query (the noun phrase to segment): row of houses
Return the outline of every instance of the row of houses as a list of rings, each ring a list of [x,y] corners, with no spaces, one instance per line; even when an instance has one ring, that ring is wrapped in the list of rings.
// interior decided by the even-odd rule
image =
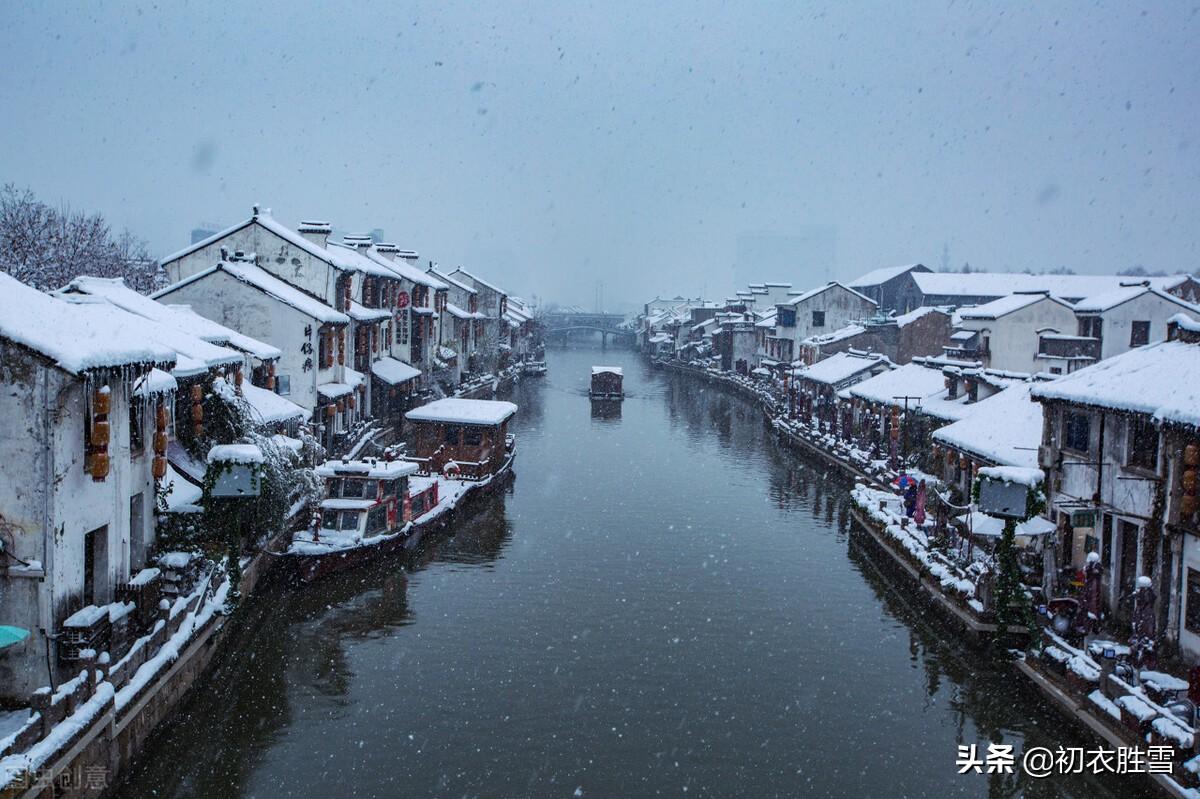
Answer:
[[[234,406],[256,436],[296,460],[308,440],[336,453],[351,445],[356,428],[393,441],[405,410],[532,358],[541,341],[531,308],[472,272],[418,266],[417,254],[355,235],[333,243],[327,223],[305,223],[293,231],[256,207],[250,218],[161,261],[170,284],[148,297],[117,280],[80,276],[55,292],[43,293],[0,273],[0,455],[8,466],[0,490],[0,624],[18,640],[0,640],[0,703],[21,703],[39,686],[59,684],[79,671],[75,627],[94,626],[96,613],[125,615],[129,597],[156,576],[163,522],[199,513],[208,452],[212,445],[232,443],[227,422],[214,411]]]
[[[816,442],[869,463],[910,464],[968,503],[974,477],[987,465],[1042,469],[1047,477],[1047,512],[1037,523],[1053,534],[1045,579],[1050,592],[1084,568],[1089,553],[1097,553],[1104,568],[1104,604],[1110,620],[1127,623],[1138,576],[1152,580],[1163,644],[1192,663],[1200,663],[1200,508],[1196,497],[1200,456],[1200,307],[1193,304],[1195,279],[1187,277],[1141,280],[1102,277],[1089,287],[1078,278],[1046,291],[1017,279],[1003,295],[986,274],[966,293],[929,295],[939,305],[908,307],[896,314],[896,296],[881,292],[894,275],[871,286],[832,284],[797,293],[767,309],[743,302],[689,302],[686,338],[678,347],[663,336],[684,327],[680,311],[638,319],[651,355],[753,379],[774,395],[784,417],[798,419]],[[918,277],[931,273],[906,266],[898,272]],[[943,301],[978,300],[975,306],[953,307]]]

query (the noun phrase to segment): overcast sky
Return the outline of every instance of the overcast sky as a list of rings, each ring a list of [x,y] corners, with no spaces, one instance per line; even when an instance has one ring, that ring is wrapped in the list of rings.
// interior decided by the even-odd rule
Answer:
[[[389,238],[449,267],[462,263],[516,292],[593,306],[600,279],[607,306],[664,292],[726,296],[735,277],[792,281],[798,288],[882,266],[913,262],[1003,270],[1066,268],[1107,273],[1136,264],[1170,270],[1197,269],[1200,197],[1200,54],[1200,12],[1193,4],[1047,3],[1004,11],[989,3],[727,3],[365,3],[353,14],[325,4],[255,0],[230,4],[6,2],[0,34],[0,181],[27,185],[43,198],[102,212],[146,238],[158,255],[180,248],[199,223],[232,224],[259,201],[287,223],[321,217],[348,231],[382,227]]]

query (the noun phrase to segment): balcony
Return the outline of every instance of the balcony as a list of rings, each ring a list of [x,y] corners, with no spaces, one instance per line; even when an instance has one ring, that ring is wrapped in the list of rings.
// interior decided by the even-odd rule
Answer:
[[[958,330],[951,335],[951,344],[944,346],[943,349],[946,357],[957,360],[970,361],[985,361],[990,355],[990,350],[985,339],[981,337],[978,331],[966,330]]]
[[[1039,337],[1038,357],[1043,358],[1050,358],[1068,360],[1099,361],[1101,348],[1101,340],[1097,338],[1065,335],[1054,333],[1043,333]]]

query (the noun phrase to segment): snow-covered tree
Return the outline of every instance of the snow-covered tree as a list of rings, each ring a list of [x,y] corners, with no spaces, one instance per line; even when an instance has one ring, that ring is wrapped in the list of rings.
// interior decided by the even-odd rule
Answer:
[[[127,230],[114,234],[102,215],[73,210],[68,206],[53,207],[37,199],[31,190],[9,183],[0,188],[0,269],[27,284],[43,290],[59,288],[77,276],[85,274],[103,277],[122,277],[131,288],[145,293],[155,287],[157,265],[149,253],[145,242]]]

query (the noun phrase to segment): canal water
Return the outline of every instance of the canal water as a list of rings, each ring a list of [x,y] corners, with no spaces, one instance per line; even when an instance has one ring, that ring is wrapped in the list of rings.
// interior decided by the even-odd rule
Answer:
[[[548,353],[549,374],[517,385],[517,475],[509,493],[483,501],[474,513],[411,560],[334,577],[304,591],[271,590],[250,601],[212,678],[163,732],[118,793],[124,797],[668,796],[1109,797],[1142,795],[1140,777],[1058,777],[1035,781],[1019,775],[957,775],[956,745],[1003,741],[1016,746],[1089,746],[1027,694],[1007,668],[986,666],[885,580],[849,526],[846,478],[796,457],[774,443],[755,407],[718,389],[649,368],[631,352],[582,349]],[[585,393],[591,364],[623,365],[628,398],[614,407],[593,407]]]

